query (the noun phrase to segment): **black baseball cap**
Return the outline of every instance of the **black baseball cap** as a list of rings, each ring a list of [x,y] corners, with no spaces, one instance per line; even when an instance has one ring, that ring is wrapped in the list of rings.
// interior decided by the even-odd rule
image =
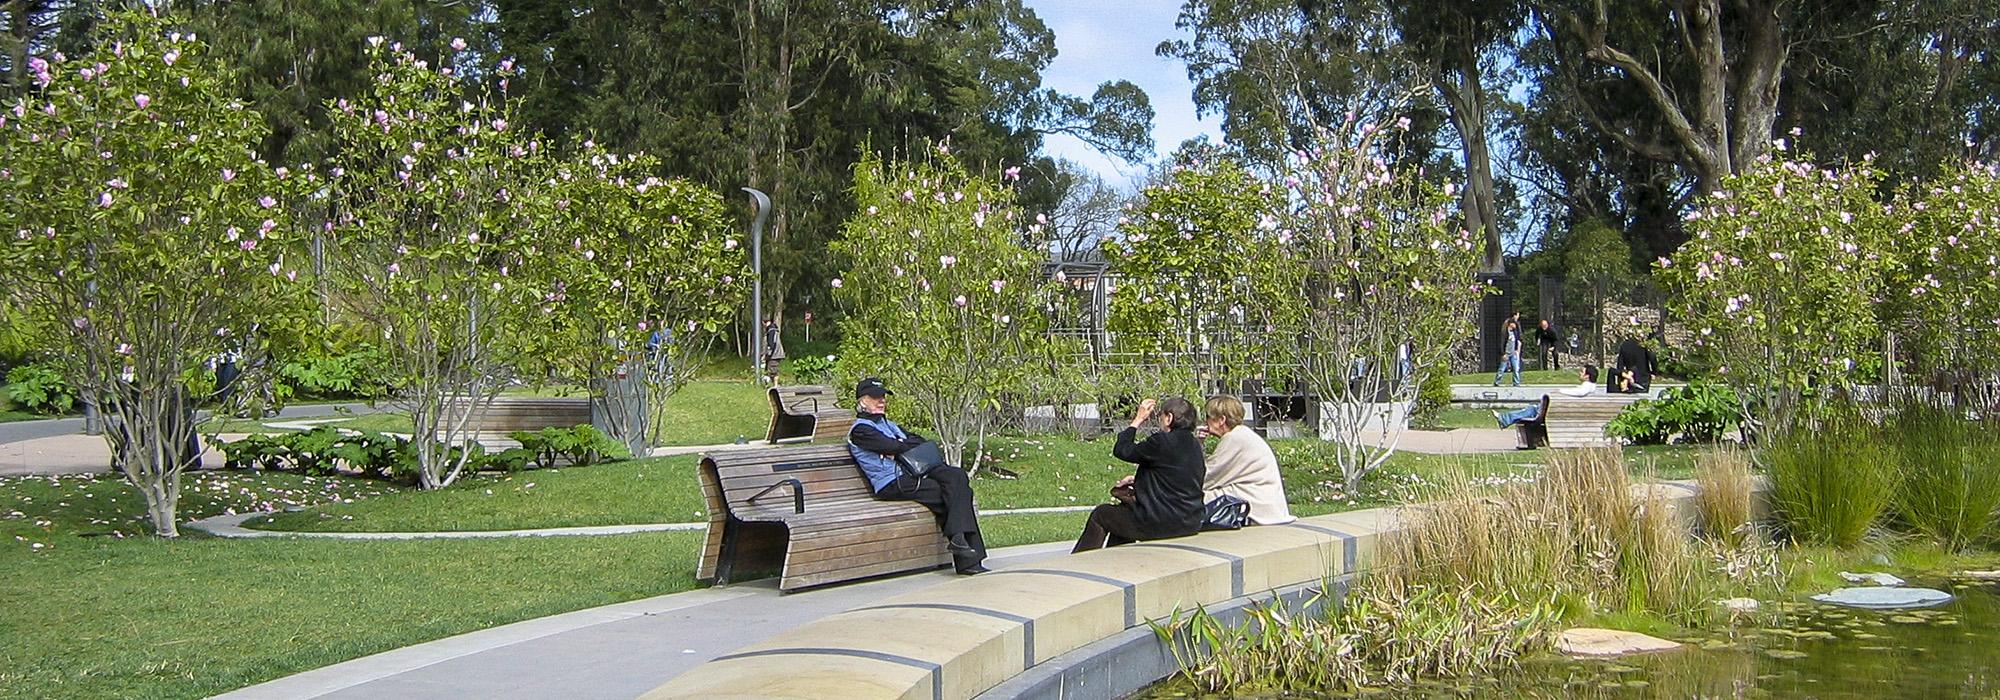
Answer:
[[[871,377],[862,380],[856,385],[855,394],[857,398],[871,396],[884,397],[895,393],[887,389],[883,381],[878,378]]]

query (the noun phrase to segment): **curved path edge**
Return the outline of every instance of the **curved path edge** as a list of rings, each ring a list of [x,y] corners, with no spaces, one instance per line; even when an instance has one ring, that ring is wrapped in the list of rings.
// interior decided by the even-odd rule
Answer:
[[[403,532],[326,532],[266,530],[245,527],[241,524],[252,518],[271,515],[262,511],[216,516],[190,522],[188,526],[219,537],[230,538],[260,538],[283,537],[360,540],[467,539],[486,538],[618,535],[649,532],[706,530],[706,522],[589,526],[510,530]],[[1066,506],[982,511],[982,516],[1083,512],[1091,510],[1095,506]]]

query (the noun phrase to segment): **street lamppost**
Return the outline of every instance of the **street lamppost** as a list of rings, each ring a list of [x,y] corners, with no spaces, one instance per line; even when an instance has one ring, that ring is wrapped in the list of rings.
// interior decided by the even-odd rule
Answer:
[[[745,187],[741,189],[750,195],[755,210],[751,233],[751,246],[753,273],[752,321],[750,346],[753,375],[761,376],[763,357],[765,352],[762,307],[761,242],[763,230],[771,208],[771,201],[768,195],[754,188]]]

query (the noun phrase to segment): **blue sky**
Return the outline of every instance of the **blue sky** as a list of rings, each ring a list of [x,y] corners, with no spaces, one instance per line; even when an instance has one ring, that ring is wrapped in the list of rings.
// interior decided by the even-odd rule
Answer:
[[[1135,0],[1124,2],[1096,0],[1023,0],[1055,34],[1058,55],[1044,74],[1044,86],[1087,99],[1102,81],[1127,79],[1146,91],[1156,112],[1153,134],[1157,151],[1163,156],[1188,138],[1203,134],[1220,143],[1221,137],[1219,119],[1198,120],[1192,98],[1192,86],[1180,61],[1157,56],[1153,50],[1162,41],[1184,37],[1174,26],[1181,4],[1179,0]],[[1071,160],[1101,174],[1112,186],[1121,188],[1143,171],[1143,164],[1130,164],[1102,155],[1073,137],[1053,134],[1044,141],[1046,154]]]

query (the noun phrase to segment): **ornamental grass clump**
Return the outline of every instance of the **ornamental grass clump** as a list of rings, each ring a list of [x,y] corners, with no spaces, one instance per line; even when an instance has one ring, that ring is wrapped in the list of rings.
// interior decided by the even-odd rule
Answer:
[[[1336,612],[1326,616],[1285,616],[1281,611],[1255,611],[1241,624],[1229,627],[1202,613],[1160,628],[1163,637],[1178,632],[1183,678],[1205,691],[1345,691],[1404,684],[1423,678],[1477,676],[1513,666],[1524,656],[1545,648],[1564,622],[1601,616],[1661,618],[1673,624],[1694,625],[1711,621],[1717,599],[1768,589],[1779,577],[1769,544],[1738,534],[1737,544],[1689,537],[1690,515],[1666,500],[1664,487],[1636,488],[1618,450],[1552,451],[1546,471],[1534,482],[1493,489],[1460,472],[1433,489],[1430,502],[1406,510],[1407,526],[1382,538],[1373,568]],[[1741,463],[1710,467],[1715,474],[1744,473],[1707,482],[1712,488],[1741,490],[1715,509],[1747,522],[1750,479]],[[1753,532],[1740,524],[1730,532]]]
[[[1853,410],[1838,410],[1775,435],[1761,455],[1772,485],[1772,502],[1787,532],[1793,540],[1849,548],[1859,543],[1889,507],[1898,489],[1895,456],[1884,447],[1882,432]]]
[[[1746,537],[1754,531],[1752,496],[1753,485],[1750,456],[1738,449],[1726,449],[1699,455],[1696,460],[1695,474],[1698,490],[1696,503],[1700,515],[1699,526],[1702,535],[1732,547],[1743,545]]]
[[[1996,513],[2000,513],[2000,439],[1995,438],[1990,425],[1969,421],[1952,410],[1928,404],[1907,404],[1890,423],[1889,434],[1895,438],[1895,461],[1899,477],[1892,508],[1902,523],[1953,551],[1963,550],[1994,533]]]

